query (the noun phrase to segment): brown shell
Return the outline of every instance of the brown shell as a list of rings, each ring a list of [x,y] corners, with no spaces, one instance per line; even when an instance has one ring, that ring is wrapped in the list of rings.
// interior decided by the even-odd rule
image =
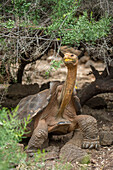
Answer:
[[[37,114],[42,113],[43,109],[47,107],[51,98],[52,94],[56,91],[56,87],[60,84],[61,84],[61,82],[55,81],[56,82],[51,82],[50,85],[50,89],[47,89],[38,93],[34,95],[31,95],[22,99],[19,103],[18,106],[19,104],[18,115],[19,119],[23,119],[24,117],[27,118],[30,113],[30,118],[32,118],[36,116]]]

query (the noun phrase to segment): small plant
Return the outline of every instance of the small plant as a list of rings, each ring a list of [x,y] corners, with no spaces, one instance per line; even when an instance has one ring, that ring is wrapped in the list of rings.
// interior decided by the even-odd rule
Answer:
[[[18,144],[22,139],[23,134],[25,133],[26,127],[29,122],[29,118],[28,117],[26,121],[24,118],[24,125],[19,119],[18,121],[17,113],[18,107],[17,107],[11,112],[6,108],[2,108],[0,111],[0,169],[5,170],[9,169],[9,168],[17,166],[21,161],[25,161],[26,159],[26,155],[23,151],[22,153],[20,146]]]
[[[18,105],[15,109],[10,112],[7,108],[4,108],[0,109],[0,170],[8,170],[11,168],[19,167],[23,169],[25,168],[29,169],[30,168],[42,169],[45,165],[45,158],[46,154],[44,149],[43,151],[38,150],[34,155],[32,159],[30,157],[26,162],[27,156],[27,155],[23,150],[23,149],[19,143],[22,139],[24,134],[26,133],[25,131],[27,126],[30,121],[30,117],[28,115],[27,120],[25,118],[22,124],[22,121],[18,119],[17,113],[18,109]]]
[[[50,74],[50,72],[54,70],[55,69],[56,70],[61,67],[59,66],[62,64],[62,60],[58,61],[54,60],[52,60],[50,64],[51,64],[49,69],[48,70],[45,74],[46,77],[48,78]]]

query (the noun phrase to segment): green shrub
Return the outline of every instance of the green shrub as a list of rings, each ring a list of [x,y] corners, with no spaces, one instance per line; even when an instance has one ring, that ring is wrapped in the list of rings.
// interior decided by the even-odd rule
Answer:
[[[17,114],[18,107],[15,108],[15,109],[10,112],[7,108],[2,108],[0,111],[0,170],[8,170],[19,166],[21,170],[22,169],[32,169],[32,168],[36,169],[40,169],[45,166],[45,150],[42,151],[42,153],[39,149],[34,155],[33,159],[28,158],[26,152],[23,151],[23,149],[19,143],[22,140],[23,136],[26,132],[25,132],[27,125],[30,121],[29,117],[28,115],[27,121],[25,118],[23,123],[18,119]],[[27,162],[26,160],[27,158]]]
[[[13,17],[7,20],[5,17],[2,21],[2,17],[4,17],[5,16],[1,16],[1,24],[4,28],[4,26],[9,30],[17,26],[23,27],[27,27],[29,34],[32,28],[33,29],[37,29],[46,30],[44,34],[49,34],[51,38],[60,38],[60,41],[61,39],[63,45],[71,45],[78,46],[81,41],[85,43],[91,43],[89,44],[95,43],[95,41],[102,38],[107,36],[109,34],[110,30],[111,18],[105,17],[99,18],[101,19],[97,21],[91,16],[93,16],[93,12],[92,11],[90,16],[89,16],[86,11],[79,11],[79,8],[81,5],[82,0],[67,0],[69,1],[61,0],[52,0],[38,1],[34,0],[31,2],[32,1],[20,0],[11,0],[9,7],[7,9],[7,4],[4,8],[5,13],[12,14],[9,16],[13,16]],[[50,23],[43,27],[43,26],[39,27],[41,22],[42,24],[43,18],[50,18]],[[5,23],[4,21],[5,18]]]
[[[80,43],[81,41],[89,43],[94,43],[96,40],[101,38],[107,36],[110,31],[110,24],[111,18],[104,17],[99,20],[100,21],[95,21],[93,17],[92,19],[92,16],[89,17],[87,13],[88,12],[84,12],[82,16],[80,16],[77,18],[73,12],[69,12],[69,13],[63,15],[62,17],[52,21],[54,22],[49,26],[48,27],[48,33],[51,34],[56,34],[57,37],[61,37],[62,41],[62,44],[67,45],[76,45]]]
[[[18,144],[22,139],[23,134],[25,133],[26,127],[29,122],[29,117],[28,120],[24,120],[24,124],[22,124],[20,120],[19,121],[16,115],[17,115],[17,111],[18,107],[12,111],[12,113],[6,108],[1,109],[0,112],[0,169],[5,170],[9,168],[14,167],[20,163],[22,160],[22,162],[26,160],[26,155],[23,151],[22,153],[20,146]]]

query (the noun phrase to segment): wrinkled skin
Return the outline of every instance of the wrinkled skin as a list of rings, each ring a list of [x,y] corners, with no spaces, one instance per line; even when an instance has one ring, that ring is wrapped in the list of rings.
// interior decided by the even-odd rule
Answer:
[[[23,117],[27,117],[29,113],[32,119],[31,123],[28,125],[28,129],[32,132],[28,135],[31,136],[31,137],[29,141],[27,151],[28,153],[32,153],[43,147],[48,138],[48,134],[51,133],[49,134],[59,135],[66,134],[78,128],[80,128],[83,134],[83,137],[82,148],[96,148],[96,150],[99,146],[99,140],[97,127],[97,123],[96,119],[91,116],[87,115],[78,115],[76,114],[81,113],[81,108],[79,100],[76,94],[75,87],[74,89],[77,71],[77,65],[78,61],[77,56],[74,55],[70,53],[66,53],[64,58],[64,62],[68,69],[67,77],[65,82],[63,84],[58,82],[52,82],[50,85],[50,89],[45,90],[35,95],[29,96],[25,98],[20,101],[19,106],[18,114],[20,119],[23,119]]]

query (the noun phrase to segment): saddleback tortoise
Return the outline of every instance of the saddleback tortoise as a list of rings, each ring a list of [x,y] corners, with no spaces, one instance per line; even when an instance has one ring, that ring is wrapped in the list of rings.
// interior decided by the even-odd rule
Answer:
[[[70,53],[66,53],[64,56],[63,61],[68,70],[66,80],[64,83],[56,82],[51,82],[50,85],[50,89],[47,89],[40,92],[34,95],[33,95],[26,97],[20,101],[18,105],[19,105],[18,115],[19,119],[23,119],[28,117],[27,116],[30,114],[31,121],[28,125],[27,129],[30,131],[29,136],[31,137],[28,144],[27,151],[28,153],[32,153],[42,148],[44,143],[48,138],[48,134],[55,135],[59,135],[66,134],[70,132],[75,130],[76,128],[80,128],[83,134],[84,139],[83,142],[82,147],[85,148],[98,148],[99,146],[99,140],[97,127],[97,123],[96,119],[91,116],[87,115],[76,115],[81,112],[81,107],[79,101],[79,100],[76,94],[75,85],[77,70],[78,59],[76,55]]]

